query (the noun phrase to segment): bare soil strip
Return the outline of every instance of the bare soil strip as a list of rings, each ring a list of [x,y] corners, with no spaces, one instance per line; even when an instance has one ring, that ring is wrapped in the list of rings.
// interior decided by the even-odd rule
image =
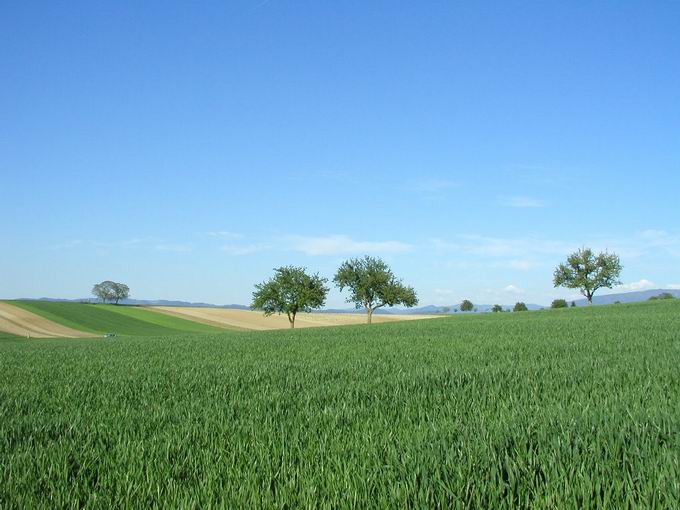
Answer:
[[[266,317],[260,312],[245,310],[214,308],[154,306],[149,308],[159,312],[219,327],[258,330],[284,329],[290,327],[286,315],[275,315]],[[296,317],[295,328],[302,328],[362,324],[366,322],[366,314],[318,313],[301,313]],[[436,316],[418,315],[373,315],[373,323],[379,323],[433,318]]]
[[[38,338],[89,338],[96,337],[96,334],[79,331],[56,323],[31,312],[4,302],[0,302],[0,330],[18,336]]]

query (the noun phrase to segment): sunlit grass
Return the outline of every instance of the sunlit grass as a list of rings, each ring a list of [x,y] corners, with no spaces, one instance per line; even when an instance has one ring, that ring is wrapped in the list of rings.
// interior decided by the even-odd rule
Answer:
[[[657,303],[509,314],[491,314],[379,325],[285,331],[80,340],[29,340],[0,343],[0,507],[241,507],[408,507],[539,508],[638,507],[679,508],[680,495],[680,302]]]

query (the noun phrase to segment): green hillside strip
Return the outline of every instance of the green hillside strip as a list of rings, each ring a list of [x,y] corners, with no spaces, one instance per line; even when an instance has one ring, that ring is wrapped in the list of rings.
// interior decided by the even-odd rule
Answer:
[[[24,337],[20,337],[3,331],[0,331],[0,342],[5,341],[19,341],[24,340]]]
[[[349,507],[408,508],[680,508],[680,299],[675,301],[546,311],[470,315],[430,320],[346,327],[237,333],[168,335],[164,337],[122,337],[114,340],[58,339],[0,343],[0,507],[25,508],[85,506],[110,507],[340,508]]]
[[[207,333],[223,333],[225,329],[186,319],[161,313],[151,309],[133,306],[124,306],[102,305],[114,312],[132,318],[140,320],[175,330],[184,332]]]
[[[221,329],[187,320],[164,315],[142,308],[108,305],[42,301],[25,301],[21,300],[11,302],[15,305],[42,316],[57,323],[82,331],[101,334],[110,332],[121,335],[151,336],[183,333],[222,333]]]

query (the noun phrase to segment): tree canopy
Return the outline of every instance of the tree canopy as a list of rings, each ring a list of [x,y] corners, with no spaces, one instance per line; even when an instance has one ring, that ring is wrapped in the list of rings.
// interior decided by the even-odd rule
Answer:
[[[562,308],[567,308],[568,304],[566,300],[562,299],[557,299],[552,302],[551,307],[551,308],[555,309]]]
[[[502,305],[496,304],[492,307],[491,311],[495,313],[503,312],[503,307],[501,306]]]
[[[566,262],[561,264],[555,269],[553,282],[555,287],[563,287],[577,289],[585,296],[591,305],[596,290],[603,288],[610,288],[621,283],[619,279],[622,269],[619,257],[612,253],[602,252],[597,255],[589,248],[583,248],[569,256]]]
[[[517,302],[514,306],[513,311],[516,312],[521,312],[528,311],[528,308],[524,302]]]
[[[324,286],[328,280],[317,275],[308,275],[305,268],[292,266],[274,268],[275,274],[271,279],[255,286],[251,308],[264,311],[265,317],[278,313],[287,315],[290,327],[294,328],[296,315],[300,312],[310,312],[314,309],[324,306],[329,287]]]
[[[365,256],[361,258],[356,258],[343,262],[333,280],[342,292],[346,288],[351,292],[346,302],[354,303],[357,309],[364,307],[367,314],[367,321],[370,325],[374,311],[384,306],[393,306],[400,304],[410,308],[418,304],[417,294],[412,287],[406,286],[395,276],[387,264],[380,259],[369,256]]]
[[[460,310],[464,312],[468,312],[473,311],[474,307],[474,305],[471,301],[466,299],[462,302],[460,306]]]
[[[108,301],[114,301],[117,305],[121,299],[127,299],[130,294],[130,290],[127,285],[107,280],[93,286],[92,293],[94,295],[105,303]]]

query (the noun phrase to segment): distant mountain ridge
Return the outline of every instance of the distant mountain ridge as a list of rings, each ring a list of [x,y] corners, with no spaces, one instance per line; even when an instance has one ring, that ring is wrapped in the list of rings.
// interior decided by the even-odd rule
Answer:
[[[593,303],[597,305],[602,305],[613,304],[617,302],[624,303],[630,303],[644,301],[648,301],[650,298],[658,296],[664,293],[668,293],[672,295],[676,298],[680,298],[680,289],[655,289],[653,290],[635,291],[631,292],[612,294],[596,295],[593,300]],[[575,301],[577,306],[587,306],[588,304],[587,299],[580,299]]]
[[[185,307],[221,308],[232,309],[250,310],[249,306],[237,304],[218,305],[200,302],[191,302],[176,300],[151,300],[125,299],[120,301],[120,305],[147,306],[162,306]],[[39,300],[44,301],[67,302],[94,303],[102,302],[96,298],[83,298],[75,299],[53,298],[42,297],[40,298],[20,298],[17,300]]]
[[[605,305],[617,303],[630,303],[644,301],[664,293],[668,293],[680,299],[680,289],[655,289],[649,290],[600,295],[596,295],[593,300],[595,305]],[[199,307],[250,310],[249,305],[233,304],[218,305],[209,303],[174,300],[153,300],[127,299],[120,302],[125,305],[153,306]],[[375,313],[380,314],[429,315],[453,313],[460,313],[460,304],[452,305],[430,305],[409,309],[404,308],[378,309]],[[42,297],[37,300],[52,301],[73,302],[96,303],[100,301],[95,298],[67,299]],[[322,313],[364,313],[365,309],[347,308],[329,308],[318,311]],[[493,305],[485,304],[474,304],[477,313],[483,313],[490,312]],[[550,307],[536,304],[527,303],[527,309],[532,310],[538,310]],[[585,299],[574,300],[576,306],[587,306],[589,302]],[[514,305],[502,305],[504,311],[511,311]],[[29,300],[34,298],[19,298]]]

